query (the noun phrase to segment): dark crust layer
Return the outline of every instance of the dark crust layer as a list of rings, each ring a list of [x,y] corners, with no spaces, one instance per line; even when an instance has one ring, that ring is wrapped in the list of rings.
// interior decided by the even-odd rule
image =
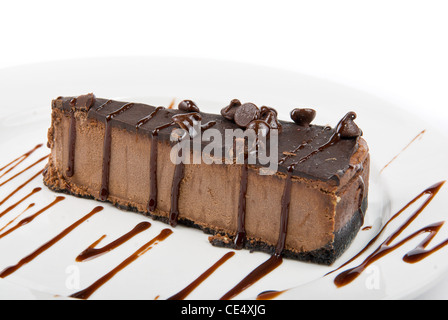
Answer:
[[[357,150],[358,146],[357,139],[342,139],[334,145],[316,154],[310,159],[295,167],[293,172],[294,176],[326,182],[334,186],[338,186],[342,177],[350,167],[350,159]],[[280,121],[282,125],[282,131],[279,135],[278,144],[278,159],[285,157],[285,152],[289,154],[284,162],[279,164],[278,171],[284,173],[288,173],[288,167],[294,162],[299,160],[327,142],[335,132],[335,129],[325,126],[312,125],[308,127],[302,127],[292,122]],[[132,132],[137,132],[136,125],[138,121],[152,113],[157,107],[139,103],[135,103],[131,108],[111,119],[110,125]],[[93,105],[89,107],[88,117],[104,123],[107,115],[119,109],[129,103],[96,98]],[[151,136],[152,132],[155,128],[170,122],[173,115],[186,112],[176,109],[164,109],[138,129],[138,133]],[[223,133],[227,129],[240,129],[235,123],[226,119],[220,115],[201,112],[202,124],[212,121],[217,123],[212,127]],[[73,97],[61,97],[53,101],[53,107],[66,111],[71,110],[70,102]],[[159,131],[158,138],[169,142],[171,129]],[[84,108],[80,105],[79,110]],[[203,147],[208,144],[204,142]],[[270,152],[268,143],[268,153]]]
[[[325,265],[332,265],[349,246],[357,234],[364,220],[363,212],[366,212],[368,205],[368,198],[365,197],[362,204],[362,212],[357,211],[346,225],[334,233],[334,242],[328,244],[319,249],[308,252],[299,252],[286,249],[283,250],[283,257],[306,262],[310,262]],[[209,240],[212,245],[219,247],[234,248],[234,241],[235,235],[225,234],[214,229],[196,224],[195,222],[185,218],[179,217],[178,223],[183,225],[201,230],[205,233],[212,235]],[[253,239],[246,239],[243,248],[253,251],[258,251],[273,254],[275,251],[275,246],[270,245],[262,241],[257,241]],[[164,223],[168,223],[168,217],[140,211],[131,206],[125,206],[109,201],[105,201],[122,210],[134,212],[150,217],[156,221],[160,221]],[[92,196],[87,196],[78,194],[66,189],[60,189],[46,183],[44,178],[44,184],[50,189],[55,192],[67,194],[86,199],[96,199]]]

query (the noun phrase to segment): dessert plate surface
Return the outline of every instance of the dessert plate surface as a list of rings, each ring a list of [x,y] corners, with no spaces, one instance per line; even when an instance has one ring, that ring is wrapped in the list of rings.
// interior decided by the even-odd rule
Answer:
[[[105,209],[95,214],[16,271],[0,281],[0,299],[63,299],[87,287],[108,273],[166,228],[174,232],[166,239],[157,243],[95,291],[89,299],[166,299],[182,290],[229,252],[234,250],[212,247],[208,241],[208,236],[200,231],[179,226],[175,228],[134,213],[122,211],[110,205],[69,196],[47,209],[60,195],[47,190],[39,173],[44,167],[49,151],[46,146],[47,132],[50,125],[50,103],[55,97],[77,95],[92,92],[97,96],[167,106],[174,100],[192,99],[203,111],[216,113],[233,98],[273,107],[278,110],[280,119],[289,120],[289,111],[297,107],[312,107],[318,111],[315,123],[334,125],[349,111],[356,111],[357,121],[369,145],[372,159],[369,206],[363,227],[350,247],[333,266],[321,266],[284,259],[278,268],[239,294],[234,299],[256,299],[261,292],[276,291],[275,299],[391,299],[416,297],[434,284],[448,272],[448,246],[432,253],[432,248],[448,239],[448,225],[441,225],[425,249],[431,254],[417,263],[405,262],[403,257],[422,242],[431,233],[420,233],[411,239],[407,238],[424,227],[446,220],[448,185],[443,185],[433,198],[428,191],[408,207],[382,231],[369,248],[352,262],[336,270],[363,249],[379,232],[391,217],[421,193],[448,178],[448,150],[439,146],[446,146],[447,138],[434,128],[379,97],[328,81],[289,71],[239,63],[188,58],[146,57],[123,57],[52,62],[5,69],[0,73],[0,151],[0,271],[17,263],[100,205]],[[270,257],[266,253],[236,252],[185,298],[188,299],[219,299],[248,274]],[[355,280],[340,287],[335,285],[334,278],[346,270],[359,265],[417,211],[422,211],[388,245],[403,244],[366,266]],[[77,262],[75,257],[102,236],[107,235],[96,247],[103,247],[146,220],[151,226],[114,250],[91,261]],[[41,144],[22,163],[17,162],[2,170],[7,164]],[[40,213],[32,220],[16,228],[24,218]]]

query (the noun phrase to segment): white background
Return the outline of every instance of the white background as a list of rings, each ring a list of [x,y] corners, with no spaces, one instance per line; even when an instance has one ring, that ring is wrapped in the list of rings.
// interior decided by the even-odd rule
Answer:
[[[150,55],[188,56],[239,61],[284,68],[336,81],[383,97],[402,107],[404,112],[410,112],[437,126],[448,135],[448,0],[442,0],[358,0],[266,1],[262,0],[216,1],[210,0],[110,1],[46,1],[0,1],[0,69],[30,63],[88,57]],[[448,280],[426,293],[422,298],[448,299]]]

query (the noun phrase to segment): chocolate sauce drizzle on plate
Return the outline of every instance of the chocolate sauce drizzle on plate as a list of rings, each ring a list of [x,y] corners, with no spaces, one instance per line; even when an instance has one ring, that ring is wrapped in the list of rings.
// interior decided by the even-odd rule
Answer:
[[[2,174],[2,177],[14,169],[25,160],[38,149],[44,145],[42,144],[38,144],[32,149],[17,158],[1,168],[0,167],[0,172],[8,168],[10,168]],[[30,178],[15,189],[8,195],[0,201],[0,206],[2,205],[18,192],[22,189],[32,181],[44,172],[43,168],[35,174]],[[41,158],[35,162],[30,165],[26,168],[0,184],[0,187],[15,179],[49,157],[49,155]],[[18,205],[34,194],[40,191],[41,188],[36,188],[23,199],[11,206],[7,209],[0,213],[0,218],[8,212],[15,208]]]
[[[272,300],[276,298],[285,292],[286,290],[279,291],[273,290],[267,290],[269,291],[265,291],[257,295],[257,300]]]
[[[49,209],[65,199],[66,198],[62,196],[58,196],[58,197],[48,205],[43,208],[35,213],[25,218],[20,221],[13,227],[12,227],[0,235],[0,239],[4,238],[5,237],[16,230],[30,223],[36,218]]]
[[[119,246],[123,244],[135,236],[148,229],[151,227],[151,223],[145,221],[138,224],[130,231],[107,245],[101,248],[95,248],[106,236],[105,234],[97,240],[81,253],[77,256],[76,261],[79,262],[89,261],[94,259],[100,256],[113,250]]]
[[[379,245],[376,250],[361,262],[358,266],[350,268],[338,274],[334,280],[334,284],[339,288],[347,285],[354,281],[366,268],[374,262],[391,253],[416,237],[424,234],[428,234],[415,248],[409,251],[403,256],[402,260],[407,263],[416,263],[426,258],[444,247],[448,245],[448,238],[442,241],[430,249],[426,249],[431,242],[440,230],[444,224],[444,221],[436,222],[430,224],[417,230],[394,244],[394,242],[425,209],[431,202],[446,182],[442,181],[426,189],[409,202],[393,216],[389,220],[375,237],[358,253],[346,262],[336,269],[326,274],[327,276],[340,270],[355,260],[373,246],[378,239],[385,231],[388,225],[406,211],[412,205],[425,196],[429,196],[424,201],[409,218]],[[288,290],[281,291],[268,291],[260,293],[257,298],[261,300],[269,300],[275,298]]]
[[[33,163],[26,168],[21,171],[10,178],[1,183],[0,182],[0,187],[4,186],[5,185],[11,181],[15,179],[19,176],[26,172],[33,167],[45,160],[50,156],[48,155],[46,155]]]
[[[8,235],[19,228],[33,221],[38,216],[61,201],[66,197],[58,196],[52,203],[30,216],[18,222],[15,226],[0,234],[0,239]],[[4,174],[8,173],[15,168],[44,144],[39,144],[32,149],[1,168],[0,167],[0,172],[10,167]],[[39,187],[37,187],[0,213],[0,218],[1,218],[35,194],[43,189]],[[4,204],[8,200],[32,181],[38,176],[44,172],[43,168],[26,181],[20,185],[2,200],[0,202],[0,206]],[[1,184],[0,186],[2,186],[18,177],[49,157],[49,155],[46,155],[33,163]],[[34,206],[34,204],[28,206],[24,212]],[[1,229],[2,232],[6,226]]]
[[[9,167],[9,169],[4,172],[0,177],[1,178],[10,172],[14,169],[24,161],[32,154],[38,149],[42,147],[44,145],[42,144],[38,144],[32,149],[15,159],[1,168],[0,167],[0,172],[1,172]]]
[[[65,229],[55,237],[50,240],[27,256],[22,259],[15,265],[5,268],[0,274],[0,278],[4,278],[10,275],[15,272],[26,264],[33,260],[37,257],[55,244],[67,235],[85,221],[91,217],[95,214],[103,210],[103,207],[97,207],[82,218],[77,221]]]
[[[419,134],[410,141],[398,154],[394,157],[380,170],[380,174],[394,162],[400,155],[410,147],[413,143],[422,138],[422,137],[426,132],[426,130],[422,130]]]
[[[384,226],[378,234],[356,255],[337,269],[327,274],[330,274],[341,269],[356,259],[376,242],[379,237],[391,222],[399,216],[418,200],[427,194],[429,196],[406,221],[381,243],[379,247],[365,259],[362,263],[357,266],[344,271],[337,275],[334,282],[337,287],[345,286],[355,280],[369,265],[393,251],[417,236],[424,233],[430,233],[417,247],[406,254],[403,259],[405,262],[414,263],[421,260],[440,249],[448,244],[448,239],[442,242],[430,250],[425,249],[440,229],[444,222],[436,222],[420,229],[393,245],[394,240],[404,232],[407,228],[424,210],[439,192],[445,181],[434,184],[425,190],[413,199],[393,216]]]
[[[228,252],[220,259],[208,269],[189,285],[185,288],[176,294],[168,298],[167,300],[183,300],[214,272],[222,265],[232,257],[235,255],[235,252]]]
[[[34,188],[31,192],[9,207],[1,212],[0,213],[0,218],[15,208],[33,195],[41,191],[43,189],[39,187],[36,188]]]
[[[88,287],[69,296],[73,298],[83,299],[87,299],[102,286],[108,281],[127,266],[136,260],[160,242],[163,241],[171,235],[173,231],[169,229],[163,229],[158,235],[142,246],[136,251],[121,263],[109,272],[96,281]]]
[[[11,225],[13,223],[22,215],[29,210],[35,206],[35,203],[30,203],[27,208],[25,208],[22,212],[17,215],[7,223],[0,229],[0,233],[1,232]]]

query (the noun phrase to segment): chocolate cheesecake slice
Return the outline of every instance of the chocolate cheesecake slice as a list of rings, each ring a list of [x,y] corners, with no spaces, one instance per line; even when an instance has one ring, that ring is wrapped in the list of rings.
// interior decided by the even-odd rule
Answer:
[[[234,99],[217,114],[202,113],[193,101],[185,100],[180,103],[178,109],[159,107],[138,103],[96,98],[92,93],[76,97],[60,97],[52,101],[52,122],[48,134],[48,147],[52,150],[44,174],[44,182],[51,190],[111,203],[122,209],[138,212],[174,226],[178,223],[200,229],[210,234],[209,240],[214,245],[263,251],[284,257],[330,265],[344,252],[356,235],[362,225],[367,206],[369,179],[369,151],[361,131],[354,122],[356,114],[350,111],[340,120],[335,128],[310,124],[316,115],[313,109],[294,109],[291,113],[292,121],[279,121],[275,109],[266,106],[260,107]],[[218,133],[238,132],[245,134],[253,131],[256,137],[255,144],[250,145],[247,135],[235,137],[230,148],[224,143],[210,147],[211,140],[216,140]],[[251,155],[263,148],[276,162],[251,161]],[[181,151],[172,149],[181,141],[197,147],[183,150],[183,162],[172,161]],[[236,146],[238,139],[246,141],[245,148],[238,152]]]

